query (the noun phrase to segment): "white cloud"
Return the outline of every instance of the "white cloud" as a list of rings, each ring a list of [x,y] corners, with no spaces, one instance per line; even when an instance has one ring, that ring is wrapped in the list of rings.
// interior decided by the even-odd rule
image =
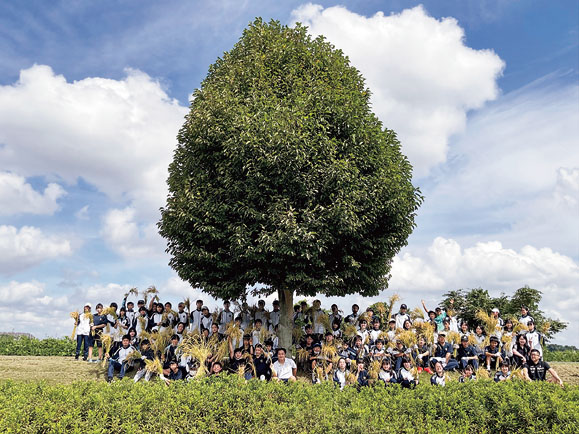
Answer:
[[[0,273],[9,275],[36,265],[46,260],[71,255],[72,249],[69,241],[59,237],[54,236],[50,237],[44,235],[40,229],[33,227],[25,226],[19,229],[13,226],[0,225],[0,251],[3,253],[0,256]]]
[[[90,205],[85,205],[75,213],[75,217],[80,220],[88,220],[89,218],[89,211]]]
[[[134,258],[135,259],[154,256],[162,256],[166,247],[163,240],[159,235],[155,223],[140,223],[135,220],[136,214],[135,208],[130,207],[122,209],[115,209],[111,210],[105,215],[102,233],[103,237],[109,246],[122,256],[128,259]]]
[[[49,66],[36,65],[21,72],[17,84],[0,87],[0,160],[4,169],[15,171],[25,176],[37,176],[56,177],[72,185],[81,177],[124,207],[128,203],[135,213],[133,218],[140,226],[158,220],[158,208],[163,205],[167,192],[166,181],[178,130],[183,123],[187,108],[170,99],[158,83],[146,74],[135,70],[128,70],[126,78],[119,80],[88,78],[70,83],[62,75],[55,75]]]
[[[49,183],[46,187],[43,192],[38,192],[22,177],[14,173],[0,171],[0,215],[13,215],[25,213],[45,215],[51,215],[60,208],[57,201],[66,194],[62,187],[55,183]]]
[[[579,298],[577,298],[576,284],[579,280],[579,265],[569,257],[556,252],[549,248],[538,248],[528,245],[523,247],[518,251],[506,248],[498,241],[480,242],[471,247],[463,248],[456,240],[437,237],[426,251],[415,253],[405,252],[394,259],[390,284],[391,290],[422,297],[439,300],[444,292],[461,288],[472,288],[481,287],[495,293],[502,291],[510,293],[526,284],[543,292],[542,308],[547,312],[562,320],[569,322],[568,330],[557,337],[557,341],[577,342],[576,326],[579,322]]]
[[[502,73],[504,62],[491,50],[476,50],[466,46],[464,32],[454,18],[436,19],[427,15],[422,5],[386,17],[381,11],[369,18],[356,14],[341,6],[325,8],[314,4],[308,4],[293,10],[292,19],[307,25],[313,35],[321,34],[349,57],[353,65],[360,70],[373,94],[372,100],[374,111],[387,127],[393,129],[398,133],[405,153],[409,158],[418,176],[426,175],[431,167],[446,160],[449,137],[463,130],[468,110],[481,108],[486,101],[496,99],[498,92],[496,80]]]

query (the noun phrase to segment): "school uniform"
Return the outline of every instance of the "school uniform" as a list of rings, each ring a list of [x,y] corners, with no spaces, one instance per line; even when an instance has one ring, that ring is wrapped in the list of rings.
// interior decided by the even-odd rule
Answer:
[[[367,371],[365,370],[363,370],[359,372],[357,378],[358,386],[368,386],[369,375]]]
[[[190,327],[191,331],[196,331],[200,333],[201,331],[201,318],[203,317],[202,312],[200,309],[196,309],[191,312],[190,317],[191,318]]]
[[[107,375],[110,381],[113,377],[115,369],[119,369],[120,371],[118,379],[123,379],[127,365],[126,360],[127,356],[136,349],[130,345],[126,348],[122,347],[122,346],[115,351],[109,360],[109,365]]]
[[[234,318],[234,315],[232,311],[228,310],[222,310],[219,315],[218,320],[218,326],[219,326],[218,330],[220,334],[225,334],[226,330],[228,324],[232,322]]]
[[[457,369],[459,365],[457,361],[452,358],[453,349],[451,343],[446,342],[442,345],[438,342],[435,347],[434,355],[431,361],[436,360],[440,361],[443,364],[444,370],[452,370]],[[447,364],[446,357],[449,352],[452,355],[449,359]]]
[[[416,380],[410,371],[405,369],[403,366],[401,369],[397,371],[397,382],[401,384],[403,388],[413,388],[416,386],[417,382]]]
[[[410,320],[410,318],[409,314],[405,313],[404,314],[399,312],[400,313],[395,314],[394,317],[396,321],[396,328],[400,328],[403,329],[404,322],[407,320]]]
[[[146,350],[141,350],[141,359],[136,361],[135,364],[137,364],[137,371],[134,377],[134,383],[138,382],[144,375],[145,381],[149,381],[153,373],[145,370],[146,365],[145,360],[154,360],[155,355],[153,350],[150,348]]]
[[[431,376],[430,381],[432,385],[443,386],[445,386],[445,378],[444,374],[441,376],[440,376],[436,373]]]
[[[184,312],[177,312],[178,321],[179,323],[183,323],[187,325],[188,323],[189,316],[188,316],[187,312],[183,311]]]
[[[549,364],[541,359],[535,364],[530,358],[524,366],[522,367],[527,369],[529,377],[532,381],[546,381],[546,375],[547,371],[551,368]]]
[[[511,371],[508,371],[507,374],[505,374],[501,371],[497,371],[495,374],[494,379],[495,382],[498,382],[510,379],[511,375]]]
[[[540,357],[542,357],[543,353],[541,344],[540,342],[542,338],[542,334],[535,330],[532,332],[528,331],[525,335],[528,341],[529,345],[531,349],[536,349],[540,352]]]
[[[138,315],[140,316],[136,317],[135,324],[135,329],[137,333],[137,336],[141,336],[143,332],[148,330],[149,318],[145,315],[146,316]]]
[[[278,311],[274,310],[275,311],[270,312],[269,325],[269,330],[272,334],[275,330],[275,328],[279,325],[281,316],[281,312],[279,309]]]
[[[529,315],[528,314],[524,316],[521,316],[518,321],[522,324],[526,326],[528,326],[528,323],[531,321],[535,322],[533,318]]]
[[[521,367],[525,364],[529,357],[530,352],[530,348],[528,344],[522,347],[520,347],[518,343],[516,343],[513,349],[517,351],[517,353],[521,354],[521,356],[518,355],[513,353],[513,354],[512,358],[515,365],[520,368]]]
[[[457,360],[461,369],[464,370],[465,367],[470,364],[474,369],[474,370],[478,369],[479,364],[478,360],[476,348],[469,344],[465,349],[461,344],[457,351]],[[476,357],[473,359],[465,359],[468,357]]]
[[[211,326],[213,323],[213,319],[212,315],[204,316],[204,314],[201,318],[200,323],[201,330],[206,329],[210,331],[211,330]]]
[[[370,345],[374,345],[376,340],[380,338],[379,337],[382,332],[381,330],[376,330],[372,329],[369,333],[370,339]]]
[[[92,346],[91,331],[92,321],[90,315],[91,314],[81,313],[77,321],[76,336],[76,340],[77,344],[76,347],[75,358],[78,358],[80,354],[80,348],[84,343],[83,354],[83,360],[87,360],[88,354],[88,347]]]
[[[256,310],[254,316],[254,324],[257,319],[259,319],[262,321],[262,325],[263,327],[267,327],[268,321],[268,311],[264,309],[265,310]]]
[[[337,387],[338,385],[342,391],[346,384],[346,379],[347,371],[340,371],[338,368],[334,373],[333,378],[334,383],[336,383]]]
[[[468,381],[472,381],[476,380],[476,376],[473,372],[473,374],[467,377],[463,375],[459,377],[459,382],[461,383],[465,383]]]
[[[345,322],[351,324],[356,324],[359,318],[360,318],[360,314],[358,313],[356,314],[352,313],[345,317]]]
[[[337,319],[341,324],[343,317],[339,313],[333,314],[333,313],[329,315],[329,319],[330,325],[334,323]]]
[[[378,376],[379,380],[380,380],[387,384],[395,383],[397,382],[397,378],[396,373],[392,370],[386,371],[382,369],[381,369]]]
[[[264,380],[269,381],[272,375],[271,366],[271,360],[267,358],[263,354],[258,357],[253,355],[253,361],[255,369],[256,378],[262,379],[262,375]]]

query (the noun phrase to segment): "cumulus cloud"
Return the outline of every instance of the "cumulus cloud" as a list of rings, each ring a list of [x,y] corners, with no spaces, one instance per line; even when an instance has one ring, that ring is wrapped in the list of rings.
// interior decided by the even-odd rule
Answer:
[[[569,330],[561,334],[561,339],[571,342],[576,338],[576,326],[579,322],[579,301],[576,296],[576,284],[579,280],[579,264],[569,257],[556,252],[549,248],[538,248],[527,245],[518,250],[506,248],[498,241],[480,242],[471,247],[463,248],[456,240],[437,237],[427,249],[418,253],[405,252],[394,259],[390,284],[391,290],[414,295],[409,298],[415,299],[417,295],[433,300],[439,300],[444,292],[461,288],[470,288],[483,287],[496,295],[502,291],[510,293],[526,284],[543,292],[542,306],[546,312],[562,320],[569,322]]]
[[[80,177],[123,206],[129,203],[135,213],[133,217],[139,224],[158,220],[158,208],[163,205],[166,195],[167,170],[176,142],[176,135],[188,110],[169,98],[159,83],[146,74],[136,70],[127,70],[127,76],[120,81],[96,77],[70,82],[47,66],[36,65],[21,72],[19,80],[14,84],[0,87],[0,160],[4,169],[15,171],[24,176],[51,176],[73,185]],[[54,200],[62,193],[52,184],[44,194]]]
[[[69,241],[60,237],[44,235],[40,229],[33,227],[25,226],[19,229],[13,226],[0,225],[0,251],[3,253],[0,256],[0,273],[9,275],[36,265],[46,260],[70,255],[73,251]]]
[[[371,17],[360,16],[341,6],[325,8],[312,3],[302,6],[293,11],[292,20],[306,24],[313,35],[321,34],[349,57],[353,65],[361,71],[373,95],[372,100],[374,111],[387,127],[395,130],[399,135],[404,151],[413,165],[418,176],[426,175],[430,168],[446,160],[449,137],[463,130],[468,110],[481,108],[485,102],[496,98],[498,94],[497,79],[502,73],[504,62],[491,50],[476,50],[466,46],[464,31],[454,18],[434,19],[420,6],[387,16],[380,11]]]
[[[59,209],[58,200],[66,194],[65,190],[59,185],[55,183],[49,183],[46,187],[43,192],[36,191],[24,178],[14,173],[0,171],[0,215],[14,215],[26,213],[45,215],[51,215]]]

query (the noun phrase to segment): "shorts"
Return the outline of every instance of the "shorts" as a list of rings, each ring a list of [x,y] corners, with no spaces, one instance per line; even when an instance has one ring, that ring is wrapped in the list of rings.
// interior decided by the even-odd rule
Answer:
[[[103,331],[97,330],[94,331],[94,336],[92,336],[92,347],[96,343],[97,348],[102,348],[102,342],[101,338],[102,332]]]

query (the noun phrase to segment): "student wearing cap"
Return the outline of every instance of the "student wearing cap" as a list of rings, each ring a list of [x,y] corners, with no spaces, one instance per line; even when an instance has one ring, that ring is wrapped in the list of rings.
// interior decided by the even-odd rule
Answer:
[[[396,328],[403,328],[404,324],[406,320],[410,321],[410,317],[408,313],[407,312],[407,305],[405,304],[401,304],[399,311],[399,312],[394,315],[394,317],[396,321]]]
[[[490,342],[488,346],[486,346],[484,351],[486,364],[486,368],[490,373],[491,367],[492,362],[494,367],[497,363],[502,363],[505,357],[503,352],[500,350],[499,341],[500,340],[494,335],[490,337]]]
[[[294,361],[290,358],[286,358],[286,352],[285,348],[278,348],[277,353],[278,360],[274,363],[272,368],[273,374],[273,378],[275,378],[279,381],[290,382],[295,382],[297,373],[297,367]]]
[[[474,369],[474,370],[478,369],[479,364],[478,361],[478,356],[476,348],[474,346],[470,345],[468,336],[463,335],[461,338],[461,343],[457,351],[457,360],[459,364],[460,369],[463,370],[470,364]]]
[[[79,360],[81,346],[84,345],[83,352],[83,361],[87,361],[87,359],[92,359],[92,349],[91,328],[93,324],[93,319],[91,313],[91,304],[87,302],[84,306],[83,313],[79,315],[76,321],[76,343],[77,341],[75,356],[75,360]]]
[[[435,318],[433,319],[437,326],[437,331],[442,331],[444,328],[443,323],[444,317],[445,319],[447,315],[445,311],[440,307],[436,307],[435,311]],[[426,307],[425,302],[424,300],[421,300],[423,308],[424,308],[425,312],[429,314],[430,317],[430,312],[428,308]]]
[[[552,376],[554,381],[556,381],[559,385],[563,386],[563,382],[558,375],[554,369],[550,367],[549,363],[546,362],[540,359],[540,352],[536,349],[532,349],[530,353],[530,357],[527,363],[523,367],[523,374],[525,378],[530,381],[546,381],[546,373],[549,372]]]
[[[453,349],[451,344],[445,341],[446,335],[443,331],[438,333],[437,342],[435,348],[434,355],[431,359],[431,364],[439,361],[442,363],[444,370],[453,370],[458,367],[458,363],[452,356]]]
[[[491,311],[491,317],[497,320],[498,322],[498,326],[501,327],[501,330],[504,326],[504,322],[502,318],[500,317],[500,313],[499,309],[495,307]]]

